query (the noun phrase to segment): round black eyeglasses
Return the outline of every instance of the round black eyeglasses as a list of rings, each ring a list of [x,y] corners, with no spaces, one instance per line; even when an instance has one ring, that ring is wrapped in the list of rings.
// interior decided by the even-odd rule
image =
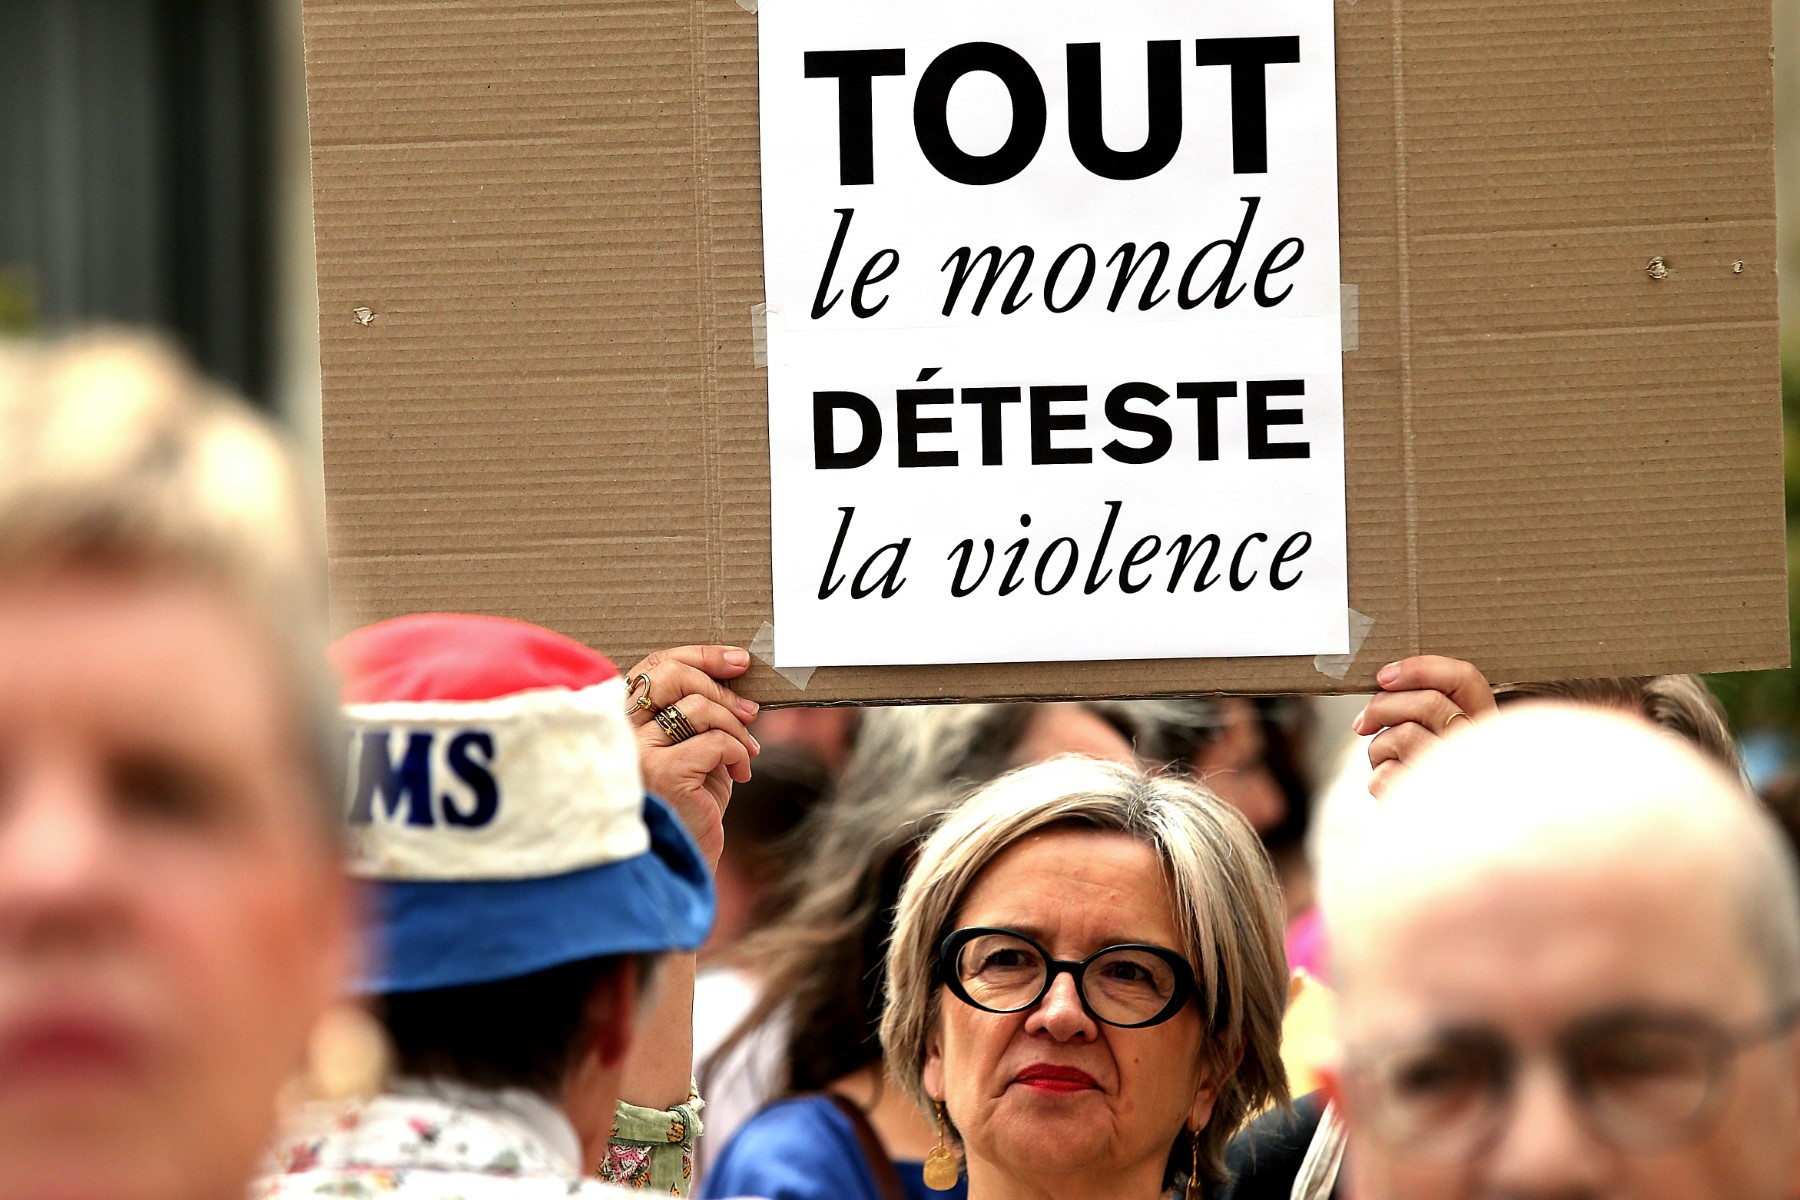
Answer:
[[[1023,934],[999,928],[973,927],[956,930],[945,937],[939,948],[940,978],[957,998],[975,1008],[994,1013],[1014,1013],[1034,1007],[1043,999],[1059,974],[1070,973],[1083,1009],[1098,1022],[1121,1028],[1139,1028],[1160,1024],[1178,1013],[1195,991],[1194,972],[1185,958],[1172,949],[1143,943],[1108,946],[1080,961],[1053,959],[1042,947]]]

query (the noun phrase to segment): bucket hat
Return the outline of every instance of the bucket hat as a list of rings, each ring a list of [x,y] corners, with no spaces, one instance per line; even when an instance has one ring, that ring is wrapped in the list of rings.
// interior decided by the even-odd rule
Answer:
[[[350,872],[374,883],[371,960],[359,983],[366,993],[392,993],[490,982],[595,957],[696,949],[713,924],[713,881],[696,847],[670,808],[644,791],[622,678],[607,658],[560,634],[525,622],[485,616],[425,614],[378,622],[347,635],[333,646],[350,740],[345,810]]]

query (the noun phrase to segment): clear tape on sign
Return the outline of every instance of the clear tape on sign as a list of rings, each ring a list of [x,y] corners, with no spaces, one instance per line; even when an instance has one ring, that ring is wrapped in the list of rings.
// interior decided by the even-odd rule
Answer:
[[[750,653],[769,664],[782,677],[799,689],[805,690],[816,668],[810,667],[779,667],[774,665],[775,631],[772,624],[764,621],[748,648]]]
[[[1357,284],[1340,284],[1340,306],[1342,350],[1346,352],[1359,350],[1359,289]]]
[[[750,307],[753,365],[765,369],[768,365],[768,326],[767,321],[768,307],[767,303],[757,303]],[[754,11],[755,0],[750,0],[751,11]]]
[[[1353,609],[1347,609],[1348,635],[1348,651],[1343,654],[1322,654],[1315,657],[1314,666],[1319,673],[1336,680],[1344,679],[1374,623],[1373,619]]]
[[[752,14],[758,13],[758,0],[736,0],[739,6],[746,11]]]

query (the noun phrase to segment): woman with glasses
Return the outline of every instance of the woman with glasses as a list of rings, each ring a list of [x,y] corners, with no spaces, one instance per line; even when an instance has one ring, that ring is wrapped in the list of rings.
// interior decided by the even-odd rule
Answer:
[[[749,1196],[775,1200],[928,1200],[921,1160],[935,1142],[935,1129],[888,1080],[877,1035],[882,1009],[882,958],[902,882],[929,830],[964,797],[1010,768],[1068,752],[1132,757],[1119,714],[1088,703],[921,706],[864,710],[853,756],[832,800],[816,809],[792,844],[806,855],[789,888],[792,906],[778,922],[739,950],[739,962],[760,982],[761,998],[721,1047],[701,1062],[700,1085],[710,1099],[702,1142],[701,1199]],[[754,1103],[734,1113],[724,1101],[743,1101],[747,1092]]]
[[[887,1002],[881,1034],[890,1072],[936,1124],[940,1140],[925,1164],[928,1183],[947,1184],[966,1171],[970,1200],[1007,1200],[1023,1196],[1149,1200],[1172,1194],[1200,1200],[1224,1184],[1223,1147],[1246,1116],[1288,1098],[1278,1039],[1287,986],[1279,892],[1269,861],[1245,820],[1197,784],[1091,760],[1066,757],[1006,775],[966,800],[926,841],[902,893],[887,962]]]

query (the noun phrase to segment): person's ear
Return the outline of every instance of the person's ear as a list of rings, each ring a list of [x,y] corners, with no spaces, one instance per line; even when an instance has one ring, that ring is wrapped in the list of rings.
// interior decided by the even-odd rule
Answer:
[[[1202,1080],[1191,1107],[1186,1124],[1190,1132],[1196,1135],[1209,1124],[1220,1094],[1222,1081],[1226,1076],[1214,1077],[1210,1072]]]
[[[1320,1065],[1316,1070],[1320,1083],[1320,1089],[1327,1104],[1336,1110],[1341,1117],[1344,1113],[1343,1096],[1343,1081],[1338,1069],[1331,1065]]]
[[[1245,1048],[1240,1044],[1232,1054],[1228,1065],[1221,1065],[1215,1072],[1210,1057],[1203,1067],[1203,1075],[1196,1093],[1187,1124],[1189,1131],[1196,1134],[1210,1122],[1225,1080],[1231,1077],[1242,1063]]]
[[[921,1082],[928,1096],[941,1103],[945,1098],[942,1062],[941,1039],[938,1031],[934,1026],[927,1034],[925,1042],[925,1055],[921,1073]]]
[[[1335,1115],[1337,1121],[1346,1131],[1354,1124],[1356,1115],[1347,1101],[1348,1086],[1345,1077],[1345,1069],[1341,1046],[1324,1057],[1313,1069],[1318,1082],[1317,1091],[1322,1100],[1321,1108],[1331,1110]],[[1794,1200],[1800,1200],[1800,1191],[1797,1191]]]
[[[319,881],[310,899],[312,916],[308,923],[308,943],[300,953],[304,955],[305,973],[301,981],[308,1002],[303,1019],[310,1024],[342,1004],[354,980],[364,973],[369,952],[358,932],[368,924],[367,915],[372,909],[372,899],[366,886],[347,876],[335,860],[319,871]]]
[[[1795,1084],[1796,1101],[1789,1101],[1791,1105],[1800,1106],[1800,1033],[1789,1032],[1788,1041],[1788,1053],[1792,1061],[1793,1073],[1790,1078]],[[1789,1159],[1790,1164],[1788,1185],[1790,1200],[1800,1200],[1800,1147],[1796,1147]]]
[[[589,994],[584,1014],[587,1044],[603,1068],[622,1067],[630,1049],[637,1016],[639,992],[639,967],[636,958],[625,957],[616,969],[597,982]]]

